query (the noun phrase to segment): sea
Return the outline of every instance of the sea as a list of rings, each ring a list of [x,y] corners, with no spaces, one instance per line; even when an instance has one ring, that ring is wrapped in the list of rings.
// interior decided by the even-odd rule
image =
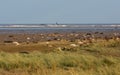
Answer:
[[[23,32],[28,33],[32,33],[47,32],[83,32],[88,31],[86,32],[93,31],[104,31],[111,32],[109,31],[114,32],[120,32],[120,24],[0,24],[0,33],[25,33]]]

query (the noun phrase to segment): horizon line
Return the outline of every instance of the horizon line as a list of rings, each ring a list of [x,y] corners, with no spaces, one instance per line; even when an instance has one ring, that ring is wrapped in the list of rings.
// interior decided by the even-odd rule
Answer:
[[[0,25],[50,25],[48,24],[57,25],[105,25],[103,24],[108,25],[120,25],[120,23],[13,23],[7,24],[9,23],[3,24],[1,23]]]

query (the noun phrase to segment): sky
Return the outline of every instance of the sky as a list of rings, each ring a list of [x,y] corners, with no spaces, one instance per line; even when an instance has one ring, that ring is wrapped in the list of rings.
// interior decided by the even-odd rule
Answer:
[[[82,24],[91,24],[96,23],[94,24],[116,23],[120,23],[120,0],[0,0],[0,24],[40,24],[57,23]]]

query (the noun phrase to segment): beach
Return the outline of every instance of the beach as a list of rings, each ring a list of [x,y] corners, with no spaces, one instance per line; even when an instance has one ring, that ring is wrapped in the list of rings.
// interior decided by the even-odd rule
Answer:
[[[120,54],[120,31],[118,28],[117,30],[113,29],[78,29],[72,28],[67,29],[63,29],[59,28],[55,29],[50,29],[28,28],[13,28],[7,29],[9,28],[4,28],[0,30],[0,75],[59,75],[87,75],[92,74],[92,75],[96,74],[97,75],[110,75],[108,74],[119,75],[120,73],[120,58],[119,60]]]
[[[87,29],[89,30],[85,29],[86,30],[80,29],[73,29],[75,28],[71,29],[35,29],[37,28],[31,29],[24,28],[22,29],[16,28],[15,30],[15,28],[10,30],[8,29],[0,30],[1,31],[0,34],[0,44],[3,46],[7,46],[12,45],[14,46],[18,44],[18,45],[22,46],[23,45],[36,44],[45,43],[46,45],[46,42],[59,42],[57,43],[64,41],[71,43],[75,43],[81,41],[90,41],[87,43],[92,42],[92,40],[97,40],[101,39],[106,40],[110,40],[115,38],[119,39],[120,37],[120,30],[93,30],[93,29],[91,30]],[[1,49],[0,51],[4,51],[4,48],[3,50]],[[25,52],[27,50],[26,48]],[[16,49],[15,53],[17,51]],[[10,51],[9,49],[8,52]],[[7,51],[6,49],[5,51]],[[34,49],[33,50],[34,52]]]

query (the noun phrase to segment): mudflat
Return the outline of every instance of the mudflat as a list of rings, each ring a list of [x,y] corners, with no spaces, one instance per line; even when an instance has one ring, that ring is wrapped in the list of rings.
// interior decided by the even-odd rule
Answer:
[[[49,51],[49,49],[53,49],[61,46],[61,45],[65,45],[63,46],[67,45],[65,44],[70,45],[71,43],[75,44],[74,43],[79,45],[78,43],[82,42],[91,43],[94,41],[96,41],[100,39],[106,40],[107,41],[113,39],[120,39],[120,33],[119,29],[118,31],[81,31],[75,30],[77,31],[73,30],[75,31],[70,31],[66,32],[62,31],[53,31],[49,32],[51,31],[43,32],[33,32],[35,31],[31,32],[33,33],[25,31],[23,32],[17,32],[13,31],[15,32],[9,31],[1,31],[0,36],[0,51],[13,52],[30,51],[35,51],[33,50],[42,51],[47,51],[45,50]],[[57,47],[56,46],[57,44]]]

